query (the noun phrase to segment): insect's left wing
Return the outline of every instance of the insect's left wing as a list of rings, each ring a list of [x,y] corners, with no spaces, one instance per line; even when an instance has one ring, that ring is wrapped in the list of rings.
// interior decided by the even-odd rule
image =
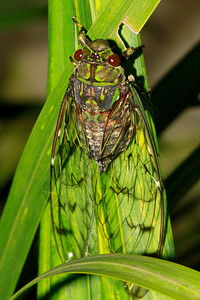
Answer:
[[[127,148],[117,159],[113,161],[107,173],[103,173],[97,182],[96,205],[96,213],[100,230],[105,239],[102,239],[112,253],[116,252],[127,253],[146,254],[159,256],[162,250],[164,230],[164,215],[163,192],[163,187],[156,149],[152,135],[150,126],[146,116],[140,99],[134,87],[128,86],[128,98],[133,111],[132,117],[133,121],[133,139],[130,143]]]
[[[152,133],[152,128],[147,117],[140,98],[137,92],[134,87],[130,83],[129,87],[130,86],[135,104],[135,110],[138,116],[139,121],[142,125],[142,129],[144,136],[145,141],[147,148],[146,147],[147,157],[149,153],[149,161],[150,169],[145,166],[146,172],[149,176],[150,180],[152,183],[152,191],[155,190],[155,219],[157,214],[158,219],[157,226],[157,232],[159,228],[159,234],[157,233],[158,247],[157,245],[156,255],[158,256],[161,254],[164,242],[164,231],[165,223],[164,200],[164,187],[161,174],[160,163],[158,158],[156,145]]]

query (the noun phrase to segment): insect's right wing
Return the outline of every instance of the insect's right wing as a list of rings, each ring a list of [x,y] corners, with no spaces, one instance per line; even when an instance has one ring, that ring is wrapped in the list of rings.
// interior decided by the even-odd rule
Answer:
[[[90,243],[90,247],[95,248],[96,240],[92,232],[96,231],[92,227],[95,226],[94,215],[94,207],[93,202],[94,196],[92,190],[92,181],[96,174],[96,164],[90,159],[86,149],[82,149],[78,135],[76,125],[74,109],[73,88],[71,81],[62,103],[55,133],[52,151],[50,179],[50,188],[51,210],[54,234],[55,239],[58,252],[62,262],[72,257],[76,258],[84,256],[90,251],[88,248]]]

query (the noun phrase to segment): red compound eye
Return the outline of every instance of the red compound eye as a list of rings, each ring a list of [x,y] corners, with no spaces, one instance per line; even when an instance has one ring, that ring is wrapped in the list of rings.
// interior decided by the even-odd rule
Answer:
[[[115,67],[119,66],[121,61],[120,60],[119,56],[115,54],[112,54],[112,55],[108,57],[107,62],[111,65]]]
[[[80,61],[83,57],[83,51],[80,49],[76,51],[74,55],[74,57],[76,61]]]

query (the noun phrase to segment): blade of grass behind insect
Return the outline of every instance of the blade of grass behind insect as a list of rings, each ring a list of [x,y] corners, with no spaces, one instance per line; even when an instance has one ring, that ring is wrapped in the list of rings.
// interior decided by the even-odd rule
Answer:
[[[116,40],[119,25],[122,23],[128,24],[133,32],[139,33],[146,22],[160,1],[158,0],[150,1],[146,0],[144,1],[140,0],[136,0],[132,1],[133,0],[120,1],[110,0],[107,4],[103,9],[101,13],[97,18],[98,22],[95,22],[91,28],[88,32],[88,34],[92,39],[100,37],[103,38],[115,38]],[[109,26],[107,26],[107,22],[109,22]]]
[[[69,63],[55,89],[51,94],[41,113],[28,141],[17,169],[9,195],[8,200],[3,213],[0,226],[0,256],[1,258],[0,271],[2,275],[0,283],[0,299],[7,299],[12,293],[17,281],[41,217],[45,207],[48,196],[44,197],[44,181],[48,181],[49,167],[51,148],[54,130],[61,100],[67,87],[68,79],[72,71],[72,64]],[[110,31],[110,19],[103,20],[105,27],[102,38],[110,38],[113,31],[116,30],[124,16],[124,10],[122,14],[118,13],[115,18],[114,29]],[[99,29],[102,25],[102,20],[100,18],[95,25]],[[98,35],[101,36],[101,32],[98,31]],[[108,14],[109,18],[112,16]],[[123,5],[121,0],[121,5]]]
[[[51,0],[49,2],[48,9],[49,15],[48,19],[49,39],[49,53],[48,76],[47,94],[49,95],[52,91],[64,70],[70,55],[74,50],[74,43],[68,43],[69,40],[73,40],[75,33],[75,28],[71,21],[71,17],[74,13],[74,6],[72,1],[68,1],[67,4],[62,1]],[[48,205],[41,220],[40,229],[39,256],[39,275],[52,267],[52,257],[54,257],[54,261],[58,260],[58,257],[56,255],[56,249],[52,248],[53,246],[52,239],[53,239],[51,219],[50,206]],[[51,280],[47,279],[39,284],[37,292],[38,299],[45,297],[50,294],[51,286]],[[49,186],[49,179],[47,183]],[[49,188],[47,185],[47,191]]]

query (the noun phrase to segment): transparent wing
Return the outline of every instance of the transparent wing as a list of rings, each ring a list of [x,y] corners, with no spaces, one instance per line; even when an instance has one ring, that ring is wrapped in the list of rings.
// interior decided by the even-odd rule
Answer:
[[[99,178],[102,196],[99,200],[101,204],[97,206],[98,218],[102,232],[106,236],[108,247],[111,252],[146,254],[159,256],[162,249],[164,228],[164,217],[163,190],[156,148],[151,133],[150,126],[138,95],[134,88],[129,87],[129,100],[133,109],[133,140],[124,152],[114,161],[106,174],[104,174]]]
[[[52,154],[51,175],[51,206],[52,218],[55,240],[61,261],[65,261],[72,257],[80,257],[84,256],[89,252],[88,247],[93,248],[92,253],[98,253],[98,250],[93,249],[96,244],[96,237],[94,241],[92,233],[95,222],[94,206],[93,202],[94,198],[92,186],[92,180],[96,175],[96,168],[93,167],[94,163],[89,157],[87,149],[82,149],[75,124],[73,98],[70,87],[62,103],[55,135]]]
[[[135,89],[129,88],[129,100],[132,107],[133,125],[133,140],[122,154],[110,164],[107,171],[101,174],[96,163],[90,158],[89,149],[81,144],[77,131],[74,110],[73,96],[68,89],[62,105],[56,130],[52,155],[51,178],[51,196],[52,218],[56,243],[62,262],[72,257],[78,258],[87,255],[121,252],[121,253],[158,254],[161,250],[163,231],[163,196],[161,179],[155,147],[146,117]],[[82,129],[82,136],[85,136],[84,125]],[[76,113],[76,118],[82,116]]]

